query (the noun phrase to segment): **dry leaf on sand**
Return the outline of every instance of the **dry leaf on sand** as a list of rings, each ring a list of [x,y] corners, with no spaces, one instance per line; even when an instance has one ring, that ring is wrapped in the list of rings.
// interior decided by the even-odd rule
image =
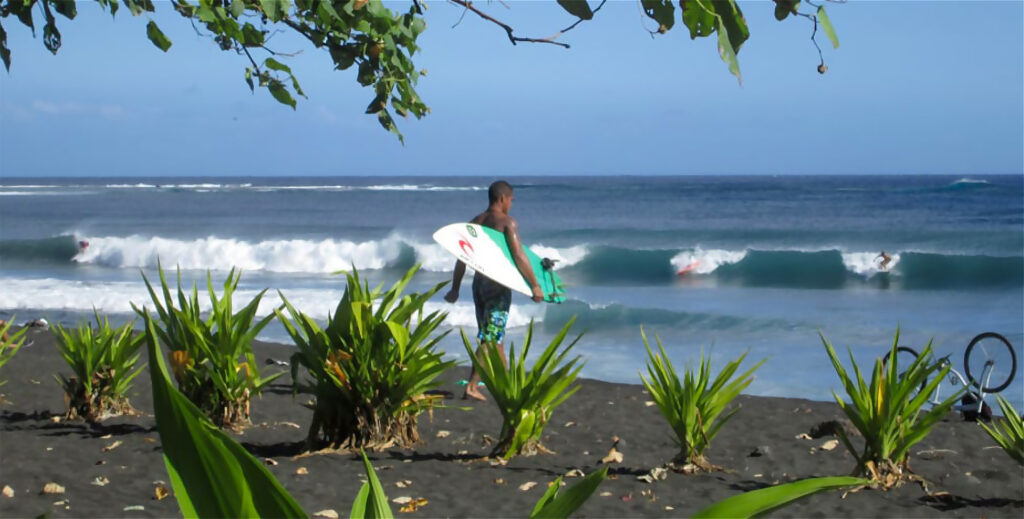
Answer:
[[[2,490],[3,497],[4,496],[8,498],[13,498],[15,494],[14,490],[9,486],[5,485]]]
[[[300,467],[294,472],[298,475],[304,475],[308,474],[308,469],[304,467]]]
[[[802,433],[794,437],[797,439],[810,440],[813,438],[808,434],[806,433]]]
[[[667,478],[668,469],[661,467],[654,467],[649,473],[637,476],[637,480],[646,482],[647,483],[653,483],[658,480],[663,480]]]
[[[601,463],[607,464],[610,463],[621,463],[623,460],[623,454],[612,447],[604,458],[601,459]]]
[[[441,430],[436,433],[436,438],[445,438],[449,436],[450,435],[450,431],[445,430]]]
[[[109,479],[104,476],[98,476],[91,481],[90,484],[96,486],[104,486],[110,483]]]
[[[103,447],[102,451],[104,452],[108,452],[118,447],[123,443],[121,440],[117,440],[110,444],[104,447]]]
[[[411,501],[404,506],[403,506],[398,510],[402,513],[409,513],[414,512],[418,509],[428,504],[428,500],[421,497]]]
[[[316,518],[333,519],[339,519],[339,514],[335,510],[331,509],[326,509],[317,512],[312,516]]]
[[[157,500],[161,500],[167,497],[170,493],[166,486],[163,484],[157,483],[154,489],[155,499]]]
[[[264,464],[268,465],[269,466],[274,466],[279,465],[277,461],[271,458],[264,458],[263,460]]]
[[[537,485],[537,483],[532,481],[531,481],[524,483],[517,488],[522,491],[528,491]]]
[[[585,475],[583,471],[579,469],[572,469],[565,474],[566,479],[567,478],[584,477]]]
[[[393,499],[392,498],[392,502],[400,505],[404,505],[410,503],[412,500],[412,498],[407,496],[401,496]]]
[[[51,482],[44,485],[42,492],[44,494],[63,494],[66,488],[54,482]]]
[[[834,449],[838,446],[839,442],[838,440],[833,439],[827,441],[819,447],[823,450],[830,451]]]
[[[403,480],[395,483],[395,486],[399,488],[406,488],[412,485],[412,481],[410,480]]]

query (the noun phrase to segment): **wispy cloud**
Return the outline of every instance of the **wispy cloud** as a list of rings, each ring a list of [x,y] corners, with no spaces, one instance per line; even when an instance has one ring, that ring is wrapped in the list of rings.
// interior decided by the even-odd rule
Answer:
[[[324,105],[316,105],[313,112],[314,117],[321,122],[329,125],[333,125],[337,123],[339,119],[336,114]]]
[[[73,102],[54,103],[37,99],[31,103],[31,110],[38,114],[53,116],[74,115],[99,116],[108,119],[114,119],[124,116],[128,113],[122,106],[113,104],[85,104]]]

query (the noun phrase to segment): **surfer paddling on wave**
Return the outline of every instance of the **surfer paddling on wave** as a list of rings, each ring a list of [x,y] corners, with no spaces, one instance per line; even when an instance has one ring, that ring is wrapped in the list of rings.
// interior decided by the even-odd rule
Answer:
[[[494,229],[504,234],[515,265],[531,288],[533,301],[540,302],[544,300],[544,295],[536,279],[520,240],[516,220],[509,215],[514,198],[512,186],[508,182],[499,180],[490,185],[488,192],[489,206],[486,210],[475,217],[469,222]],[[477,351],[477,355],[483,354],[483,348],[492,343],[498,348],[503,364],[507,364],[503,346],[503,342],[511,300],[511,290],[478,273],[474,276],[472,289],[478,327],[477,337],[481,344]],[[466,268],[465,262],[457,261],[454,270],[451,289],[443,298],[451,304],[457,301],[461,284]],[[477,387],[481,377],[473,367],[463,398],[486,399]]]

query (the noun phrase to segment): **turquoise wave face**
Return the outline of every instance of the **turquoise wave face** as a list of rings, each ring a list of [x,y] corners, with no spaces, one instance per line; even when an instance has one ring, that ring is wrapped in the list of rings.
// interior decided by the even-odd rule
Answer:
[[[582,245],[582,258],[556,269],[569,285],[613,285],[670,286],[681,282],[708,285],[821,289],[841,289],[867,286],[907,290],[976,289],[1024,287],[1024,256],[888,251],[894,259],[884,270],[875,252],[848,253],[836,249],[815,251],[793,250],[644,249]],[[418,263],[431,271],[449,272],[454,263],[445,253],[412,240],[395,237],[358,243],[339,244],[335,241],[301,242],[290,240],[247,242],[227,239],[215,240],[176,241],[172,247],[159,237],[122,240],[94,239],[93,250],[103,249],[96,257],[80,256],[80,237],[65,235],[50,238],[0,241],[0,259],[7,265],[49,266],[70,269],[83,266],[117,269],[153,268],[160,255],[167,264],[183,264],[174,254],[191,256],[192,265],[183,268],[217,268],[230,259],[233,265],[263,265],[252,270],[315,274],[338,270],[323,263],[338,259],[329,255],[319,262],[309,260],[310,252],[330,246],[330,250],[351,255],[358,268],[369,270],[403,271]],[[223,258],[227,245],[235,246],[236,258]],[[129,260],[142,258],[154,264],[138,264]],[[334,266],[341,268],[349,266],[347,261]],[[211,255],[204,262],[202,254]]]

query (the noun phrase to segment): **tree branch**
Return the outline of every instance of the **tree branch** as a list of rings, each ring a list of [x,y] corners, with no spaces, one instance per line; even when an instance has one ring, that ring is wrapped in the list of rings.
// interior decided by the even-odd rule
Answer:
[[[797,15],[807,18],[812,21],[813,27],[811,39],[819,55],[820,64],[819,67],[824,66],[824,62],[823,55],[821,49],[816,40],[816,34],[818,25],[818,21],[817,16],[811,14],[799,13],[798,11]]]
[[[531,38],[515,36],[514,29],[510,26],[490,16],[473,6],[471,0],[449,0],[452,2],[469,10],[486,20],[496,24],[505,30],[511,43],[515,45],[520,42],[546,43],[560,46],[567,49],[571,46],[561,42],[554,41],[564,30],[551,37],[547,38]]]
[[[579,18],[578,20],[568,27],[560,31],[556,34],[550,38],[556,38],[565,33],[573,29],[585,20],[583,18]],[[602,0],[597,8],[593,9],[592,13],[596,16],[596,14],[605,4],[607,0]]]

